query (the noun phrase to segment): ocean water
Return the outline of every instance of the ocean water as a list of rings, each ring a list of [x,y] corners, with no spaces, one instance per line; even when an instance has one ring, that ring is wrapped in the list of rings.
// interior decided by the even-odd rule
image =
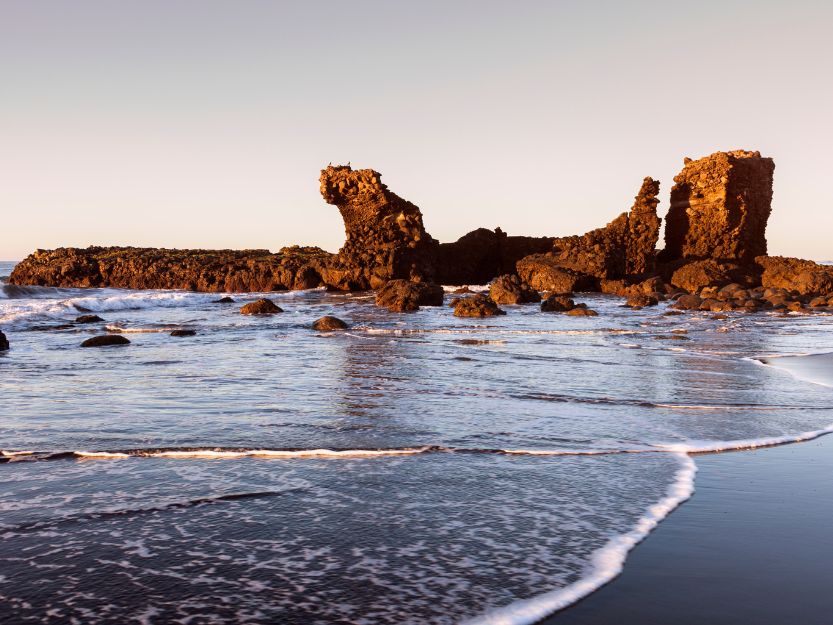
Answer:
[[[399,315],[376,308],[369,294],[332,294],[321,290],[269,294],[286,312],[262,319],[238,314],[239,306],[258,294],[235,295],[236,305],[216,304],[218,295],[180,292],[23,288],[0,285],[0,326],[13,346],[0,357],[0,622],[77,623],[531,623],[591,592],[622,570],[628,551],[694,490],[697,454],[811,438],[833,430],[832,388],[818,383],[831,359],[804,355],[833,351],[833,316],[666,314],[665,306],[635,311],[621,308],[622,299],[598,295],[577,298],[600,312],[597,318],[541,313],[537,305],[507,306],[506,317],[457,320],[446,306]],[[80,349],[81,341],[108,328],[130,338],[126,348]],[[333,313],[352,325],[346,332],[318,333],[309,328],[314,319]],[[91,311],[106,319],[103,324],[73,325],[74,317]],[[177,327],[197,330],[195,337],[170,337]],[[0,263],[0,276],[8,276],[13,265]]]

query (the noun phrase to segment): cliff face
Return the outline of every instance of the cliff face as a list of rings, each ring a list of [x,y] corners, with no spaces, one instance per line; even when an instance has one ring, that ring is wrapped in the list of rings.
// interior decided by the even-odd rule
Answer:
[[[418,207],[393,193],[381,182],[381,174],[371,169],[353,170],[349,166],[330,166],[321,171],[320,182],[321,193],[326,202],[338,207],[344,221],[346,236],[345,244],[324,270],[323,275],[324,281],[335,288],[355,290],[380,287],[390,279],[403,279],[419,282],[435,279],[438,244],[425,230],[421,213]]]
[[[746,265],[753,265],[755,257],[765,255],[767,250],[765,231],[771,208],[774,161],[770,158],[764,158],[757,152],[739,150],[731,152],[719,152],[698,160],[686,159],[683,170],[674,178],[675,184],[671,190],[670,207],[666,220],[665,247],[662,257],[663,262],[671,262],[681,259],[697,260],[708,259],[731,261]]]

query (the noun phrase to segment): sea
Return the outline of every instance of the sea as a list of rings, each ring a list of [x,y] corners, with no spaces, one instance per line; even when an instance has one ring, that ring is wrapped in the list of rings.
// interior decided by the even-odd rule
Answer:
[[[0,623],[124,623],[432,624],[520,625],[534,622],[586,596],[621,572],[629,551],[694,492],[698,456],[811,439],[833,431],[832,387],[833,315],[671,313],[666,304],[639,310],[625,309],[622,298],[593,294],[575,296],[599,313],[595,318],[542,313],[536,304],[505,306],[505,317],[456,319],[448,306],[397,314],[375,307],[372,294],[314,290],[266,294],[285,312],[261,317],[240,315],[239,306],[264,294],[230,294],[235,304],[217,304],[220,293],[19,287],[6,284],[14,263],[0,263],[0,327],[12,346],[0,359]],[[80,348],[85,338],[119,332],[132,342],[122,347]],[[310,324],[328,314],[350,323],[346,332],[316,332]],[[102,323],[73,324],[81,314],[97,314]],[[194,329],[196,336],[172,337],[174,329]]]

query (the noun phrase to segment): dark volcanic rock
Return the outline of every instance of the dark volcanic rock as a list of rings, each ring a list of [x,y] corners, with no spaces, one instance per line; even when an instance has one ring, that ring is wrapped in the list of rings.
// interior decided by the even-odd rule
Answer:
[[[226,296],[214,301],[216,302],[213,303],[228,304],[233,303],[236,301],[231,297]]]
[[[504,315],[506,314],[491,298],[481,294],[477,294],[469,297],[459,298],[454,305],[454,315],[458,317],[484,317]]]
[[[553,294],[546,298],[541,304],[541,310],[544,312],[566,312],[576,308],[575,302],[572,299],[565,295]]]
[[[82,342],[81,347],[95,347],[116,346],[127,345],[131,342],[125,337],[118,334],[109,334],[107,335],[101,335],[90,338]]]
[[[7,338],[4,333],[0,331],[0,351],[5,351],[10,349],[10,345]]]
[[[273,302],[267,299],[260,299],[256,301],[246,304],[240,309],[240,313],[246,315],[260,315],[273,314],[283,312],[283,310]]]
[[[82,315],[77,317],[75,321],[76,323],[83,324],[102,322],[105,320],[97,315]]]
[[[497,276],[514,272],[517,261],[531,254],[547,252],[552,248],[553,237],[536,237],[508,236],[499,228],[492,230],[481,228],[468,233],[455,242],[439,244],[438,278],[439,283],[452,285],[465,284],[485,284]]]
[[[503,275],[495,279],[491,285],[489,291],[490,298],[497,304],[512,304],[533,303],[542,301],[539,293],[524,283],[515,275]]]
[[[376,297],[376,305],[387,308],[393,312],[410,312],[418,310],[420,306],[442,306],[444,293],[442,286],[421,282],[411,282],[399,279],[389,281],[378,290]]]
[[[376,289],[391,279],[404,279],[412,281],[431,281],[435,278],[438,243],[425,230],[419,208],[388,190],[381,180],[381,174],[371,169],[354,170],[349,166],[330,166],[320,172],[320,192],[326,202],[338,207],[345,225],[346,241],[336,257],[325,268],[322,274],[327,285],[346,290]]]
[[[686,158],[683,170],[674,180],[675,184],[671,191],[671,204],[666,219],[665,248],[661,257],[665,263],[682,258],[728,260],[744,265],[752,264],[757,256],[765,255],[767,248],[765,232],[771,206],[774,163],[771,158],[762,158],[759,152],[739,151],[719,152],[695,161]]]
[[[755,259],[757,264],[762,268],[761,285],[765,288],[780,288],[789,291],[795,291],[804,296],[826,296],[833,295],[833,266],[819,264],[812,261],[786,257],[770,257],[762,256]]]
[[[190,337],[196,335],[196,331],[192,329],[176,329],[171,332],[169,336],[176,337]]]
[[[277,255],[264,250],[180,250],[148,248],[119,247],[61,248],[50,251],[39,250],[25,259],[15,267],[10,277],[10,284],[67,287],[105,287],[139,289],[178,289],[211,292],[263,292],[295,288],[296,277],[300,272],[308,278],[308,272],[323,266],[332,256],[320,248],[296,247],[283,248]]]
[[[313,323],[312,328],[318,331],[334,331],[347,329],[349,327],[347,323],[337,317],[331,316],[325,316],[318,319]]]

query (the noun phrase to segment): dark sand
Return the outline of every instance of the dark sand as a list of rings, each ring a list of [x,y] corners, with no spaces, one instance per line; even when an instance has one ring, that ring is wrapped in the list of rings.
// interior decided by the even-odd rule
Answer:
[[[584,600],[542,622],[549,624],[566,625],[830,625],[833,621],[833,434],[816,440],[760,450],[695,456],[699,468],[694,496],[673,513],[631,553],[621,576]]]

